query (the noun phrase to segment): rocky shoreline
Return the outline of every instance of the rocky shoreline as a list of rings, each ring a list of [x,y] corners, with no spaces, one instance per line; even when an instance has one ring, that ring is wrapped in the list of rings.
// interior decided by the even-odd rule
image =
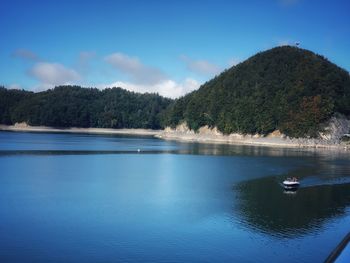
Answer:
[[[343,137],[350,128],[350,121],[346,119],[332,118],[324,132],[320,134],[320,138],[317,139],[313,138],[291,138],[281,133],[277,130],[265,136],[257,134],[253,135],[247,135],[236,133],[225,135],[220,132],[217,128],[210,128],[207,126],[202,127],[196,132],[188,128],[186,124],[182,124],[173,129],[168,127],[161,133],[155,136],[159,138],[169,140],[177,140],[190,142],[207,143],[231,144],[279,147],[306,148],[322,148],[345,149],[350,149],[350,144],[348,143],[342,142],[341,138]]]
[[[350,130],[350,120],[340,118],[332,118],[327,127],[324,133],[320,133],[320,139],[308,138],[291,138],[282,134],[277,130],[265,136],[257,134],[253,135],[247,135],[236,133],[225,135],[220,132],[217,128],[210,128],[207,126],[202,127],[196,132],[188,128],[186,124],[182,124],[173,129],[168,127],[163,130],[137,129],[122,129],[100,128],[54,128],[43,126],[30,126],[25,123],[17,123],[14,125],[0,125],[0,131],[38,132],[80,133],[99,134],[117,134],[143,136],[153,136],[160,139],[202,143],[230,144],[243,145],[262,146],[292,148],[318,148],[341,149],[350,150],[350,142],[342,142],[341,138]]]

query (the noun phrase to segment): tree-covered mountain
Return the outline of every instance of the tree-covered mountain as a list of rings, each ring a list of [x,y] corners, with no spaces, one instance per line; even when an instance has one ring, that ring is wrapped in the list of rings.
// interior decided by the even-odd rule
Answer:
[[[35,126],[40,125],[55,127],[92,127],[115,128],[143,128],[158,129],[162,127],[161,122],[162,116],[172,100],[160,96],[156,94],[143,94],[132,92],[119,88],[106,89],[102,91],[94,88],[82,88],[78,86],[60,86],[51,90],[35,93],[21,90],[8,90],[0,86],[0,124],[13,124],[17,122],[26,122],[31,125]]]
[[[0,87],[0,124],[13,124],[17,122],[26,122],[31,125],[40,125],[56,127],[93,127],[116,128],[146,128],[157,129],[177,125],[185,121],[191,129],[196,130],[202,126],[216,127],[225,134],[234,132],[250,134],[267,134],[277,129],[290,137],[316,137],[323,128],[323,124],[338,112],[350,118],[350,77],[348,72],[340,68],[323,57],[307,50],[289,46],[284,46],[271,49],[257,54],[245,61],[225,71],[193,92],[174,101],[155,94],[141,94],[117,88],[101,90],[76,86],[61,86],[51,90],[35,93],[27,91],[9,90]]]
[[[317,137],[318,132],[322,130],[322,124],[335,114],[340,113],[350,117],[350,80],[349,73],[329,61],[323,57],[307,50],[289,46],[274,48],[257,54],[245,61],[225,71],[218,76],[204,84],[197,90],[177,100],[168,108],[165,123],[173,127],[182,122],[186,122],[190,128],[196,130],[200,127],[206,125],[217,128],[227,134],[234,132],[253,134],[257,133],[266,134],[278,129],[284,134],[294,137]]]

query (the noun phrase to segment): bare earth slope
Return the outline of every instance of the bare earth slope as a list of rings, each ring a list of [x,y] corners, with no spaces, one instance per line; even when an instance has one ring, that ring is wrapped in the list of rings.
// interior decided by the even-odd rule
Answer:
[[[256,134],[254,135],[234,133],[227,135],[222,134],[217,128],[210,129],[206,126],[200,128],[197,133],[187,127],[187,125],[183,123],[177,126],[175,129],[167,128],[161,133],[155,136],[160,138],[172,140],[177,140],[197,142],[208,143],[217,143],[240,144],[266,146],[289,147],[311,147],[334,148],[349,148],[348,144],[342,142],[341,138],[350,131],[350,121],[344,117],[335,118],[333,116],[327,125],[324,132],[320,134],[318,139],[308,138],[291,138],[282,134],[277,130],[265,136]]]

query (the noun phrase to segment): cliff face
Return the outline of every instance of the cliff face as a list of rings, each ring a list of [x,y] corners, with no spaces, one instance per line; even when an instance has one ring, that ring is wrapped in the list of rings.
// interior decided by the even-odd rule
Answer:
[[[320,136],[321,140],[327,141],[331,143],[335,144],[339,143],[344,136],[345,135],[350,133],[350,119],[348,119],[344,116],[340,116],[336,117],[332,117],[328,123],[325,129],[325,131],[320,133]]]

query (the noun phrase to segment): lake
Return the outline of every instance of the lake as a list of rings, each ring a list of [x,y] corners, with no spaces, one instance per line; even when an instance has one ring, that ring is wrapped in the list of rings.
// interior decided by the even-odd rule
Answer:
[[[206,144],[183,143],[146,137],[48,133],[0,132],[0,262],[323,262],[350,229],[350,154],[326,151]],[[297,176],[302,183],[298,192],[284,192],[280,184],[287,177]]]

